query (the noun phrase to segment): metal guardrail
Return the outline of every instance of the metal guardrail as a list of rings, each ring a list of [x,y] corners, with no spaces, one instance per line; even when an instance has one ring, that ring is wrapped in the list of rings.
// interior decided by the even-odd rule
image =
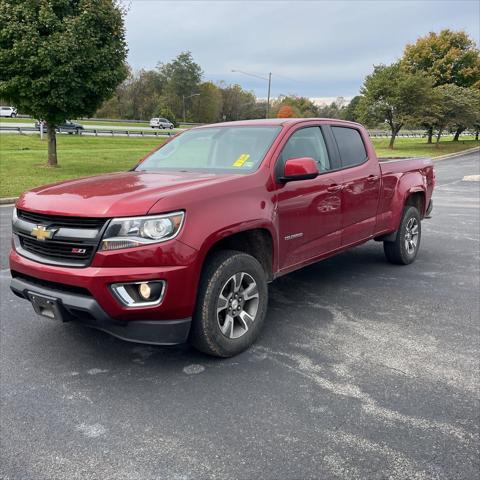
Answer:
[[[427,137],[427,133],[423,130],[413,131],[409,131],[400,131],[395,137],[414,138],[418,138]],[[391,138],[391,131],[375,130],[368,130],[369,136],[373,138]],[[445,132],[441,134],[441,137],[450,136],[454,135],[452,133]],[[461,136],[467,135],[471,135],[471,132],[462,132]],[[434,134],[433,137],[436,138],[437,134]]]
[[[169,137],[174,135],[179,132],[173,132],[162,130],[151,130],[147,129],[143,130],[113,129],[108,129],[108,127],[96,128],[89,128],[87,127],[80,131],[80,134],[85,134],[99,136],[103,136],[108,135],[112,136],[119,135],[123,136],[146,137],[152,136],[159,137],[165,136]],[[0,131],[6,131],[19,134],[33,132],[40,133],[38,128],[25,126],[19,127],[16,126],[0,125]],[[397,133],[397,137],[402,138],[422,138],[427,136],[426,132],[421,130],[415,131],[406,131]],[[371,138],[390,138],[391,134],[389,131],[377,130],[368,130],[368,133]],[[444,137],[453,135],[451,133],[445,132],[440,136]],[[467,131],[462,133],[461,136],[472,135],[472,133]],[[66,130],[62,130],[61,133],[77,133],[75,132],[69,132]]]
[[[160,137],[164,136],[169,137],[174,135],[178,132],[161,131],[155,130],[138,130],[98,128],[92,129],[88,128],[84,128],[77,133],[81,135],[86,134],[97,136],[104,136],[108,135],[113,136],[117,135],[139,137],[152,137],[150,136]],[[32,127],[24,127],[8,126],[0,125],[0,131],[6,131],[19,134],[30,133],[40,133],[39,129]],[[66,130],[61,130],[60,133],[70,133],[75,134],[78,132],[73,132]]]

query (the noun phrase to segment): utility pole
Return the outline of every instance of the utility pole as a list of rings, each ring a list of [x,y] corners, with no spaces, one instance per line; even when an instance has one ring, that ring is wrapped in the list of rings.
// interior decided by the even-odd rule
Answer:
[[[255,74],[247,72],[240,70],[233,69],[230,71],[237,73],[242,73],[242,74],[262,79],[268,81],[268,90],[267,99],[266,114],[266,118],[268,118],[270,109],[270,101],[271,87],[271,83],[272,73],[270,72],[268,76],[268,78]]]
[[[266,118],[270,117],[269,116],[270,104],[271,83],[272,72],[269,73],[268,82],[268,88],[267,103],[266,114]]]

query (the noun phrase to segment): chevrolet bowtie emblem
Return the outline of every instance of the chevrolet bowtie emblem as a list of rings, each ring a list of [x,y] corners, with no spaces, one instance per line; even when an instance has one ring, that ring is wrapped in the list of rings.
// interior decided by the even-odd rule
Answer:
[[[31,235],[35,237],[40,241],[44,241],[46,239],[51,239],[56,231],[58,230],[56,229],[48,229],[44,226],[38,226],[34,227],[31,231]]]

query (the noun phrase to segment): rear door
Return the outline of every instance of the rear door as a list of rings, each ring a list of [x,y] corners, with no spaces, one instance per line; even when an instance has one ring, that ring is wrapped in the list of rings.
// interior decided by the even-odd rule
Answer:
[[[342,237],[341,242],[342,246],[347,246],[372,236],[375,228],[381,183],[381,176],[380,169],[377,159],[368,157],[366,145],[361,130],[351,126],[331,125],[331,132],[337,146],[342,168],[343,176],[342,202],[343,206],[342,225]]]
[[[290,158],[310,157],[317,161],[320,175],[314,179],[287,182],[278,187],[277,194],[277,207],[279,230],[279,240],[281,245],[279,262],[281,271],[340,248],[341,234],[341,195],[342,171],[332,172],[338,168],[335,155],[331,155],[321,127],[318,125],[299,128],[290,135],[277,160],[275,167],[275,171],[277,178],[283,175],[285,161]]]

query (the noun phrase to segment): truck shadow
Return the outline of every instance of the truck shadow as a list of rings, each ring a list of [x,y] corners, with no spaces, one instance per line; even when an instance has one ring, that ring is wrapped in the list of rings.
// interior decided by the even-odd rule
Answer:
[[[366,277],[383,283],[385,274],[394,275],[395,268],[385,262],[381,246],[373,243],[360,247],[279,278],[269,286],[269,308],[262,332],[254,347],[241,355],[229,360],[219,360],[200,353],[187,344],[172,347],[154,346],[131,343],[117,339],[103,332],[73,323],[64,326],[63,341],[73,349],[75,344],[79,345],[81,350],[86,350],[100,362],[115,362],[116,368],[133,365],[144,366],[151,364],[166,366],[185,362],[206,364],[222,362],[240,361],[251,354],[258,347],[271,347],[297,342],[305,330],[314,329],[319,332],[335,320],[329,305],[342,305],[342,295],[348,292],[353,296],[360,283],[364,284]],[[38,341],[47,345],[52,341],[46,338]],[[155,357],[156,362],[148,362]]]

